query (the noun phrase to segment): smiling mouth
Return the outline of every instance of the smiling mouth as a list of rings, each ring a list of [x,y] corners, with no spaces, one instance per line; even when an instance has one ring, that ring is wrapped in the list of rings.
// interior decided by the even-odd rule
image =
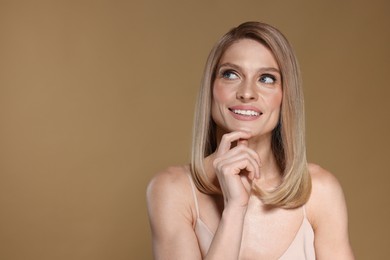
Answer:
[[[252,116],[260,116],[262,113],[252,110],[233,109],[231,109],[229,108],[230,111],[238,115],[251,117]]]

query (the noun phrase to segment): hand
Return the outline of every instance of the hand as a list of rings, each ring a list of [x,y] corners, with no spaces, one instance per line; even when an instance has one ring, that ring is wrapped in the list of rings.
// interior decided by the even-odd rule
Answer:
[[[260,174],[259,170],[260,164],[260,159],[257,153],[248,147],[248,140],[251,136],[249,133],[236,131],[223,135],[222,139],[215,153],[215,159],[213,163],[213,166],[219,181],[224,198],[225,209],[228,205],[242,207],[246,207],[248,203],[252,182],[256,178],[260,178]],[[231,149],[232,143],[237,141],[237,146]]]

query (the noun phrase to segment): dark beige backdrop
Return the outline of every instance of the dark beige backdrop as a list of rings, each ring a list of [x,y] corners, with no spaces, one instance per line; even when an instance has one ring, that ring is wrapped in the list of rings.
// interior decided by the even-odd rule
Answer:
[[[92,1],[0,1],[0,259],[11,260],[21,259],[46,260],[152,259],[145,201],[145,187],[153,174],[169,165],[187,163],[189,156],[192,118],[196,92],[207,53],[219,36],[234,25],[247,20],[258,20],[268,22],[280,28],[291,41],[297,52],[303,72],[306,99],[309,159],[334,172],[343,185],[349,206],[351,242],[358,259],[387,259],[390,214],[388,208],[389,188],[388,152],[390,127],[389,121],[390,13],[389,1],[324,1],[199,0],[141,1]]]

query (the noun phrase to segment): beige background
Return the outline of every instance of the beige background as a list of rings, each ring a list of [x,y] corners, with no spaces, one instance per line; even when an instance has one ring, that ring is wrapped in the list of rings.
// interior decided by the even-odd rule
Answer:
[[[389,191],[388,148],[390,144],[389,103],[390,87],[388,83],[390,63],[390,6],[387,0],[355,1],[272,1],[246,0],[92,1],[0,1],[0,259],[49,259],[151,259],[150,237],[145,204],[145,187],[153,174],[169,165],[187,163],[189,156],[193,106],[205,59],[214,42],[231,27],[247,20],[260,20],[273,24],[285,33],[295,48],[302,67],[306,99],[309,158],[335,173],[343,185],[349,206],[351,242],[358,259],[387,259],[390,214],[388,205]]]

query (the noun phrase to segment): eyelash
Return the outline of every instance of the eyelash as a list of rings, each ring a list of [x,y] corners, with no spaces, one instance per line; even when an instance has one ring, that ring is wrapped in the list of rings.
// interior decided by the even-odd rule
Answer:
[[[232,70],[225,70],[227,71],[222,71],[221,73],[221,77],[226,79],[230,79],[229,76],[232,76],[228,74],[234,74],[238,79],[238,76],[236,72]]]
[[[276,77],[274,75],[270,74],[262,74],[260,77],[259,81],[265,84],[272,84],[276,83]],[[239,77],[237,73],[235,71],[231,70],[226,70],[221,72],[221,77],[229,80],[233,80],[229,77],[232,76],[229,74],[232,74],[236,76],[237,78]],[[271,79],[272,82],[266,82],[266,80],[267,78]]]
[[[262,83],[269,84],[274,84],[276,81],[276,77],[270,74],[263,74],[262,76],[261,74],[260,80]],[[269,78],[273,81],[271,82],[265,82],[266,77],[267,78]]]

